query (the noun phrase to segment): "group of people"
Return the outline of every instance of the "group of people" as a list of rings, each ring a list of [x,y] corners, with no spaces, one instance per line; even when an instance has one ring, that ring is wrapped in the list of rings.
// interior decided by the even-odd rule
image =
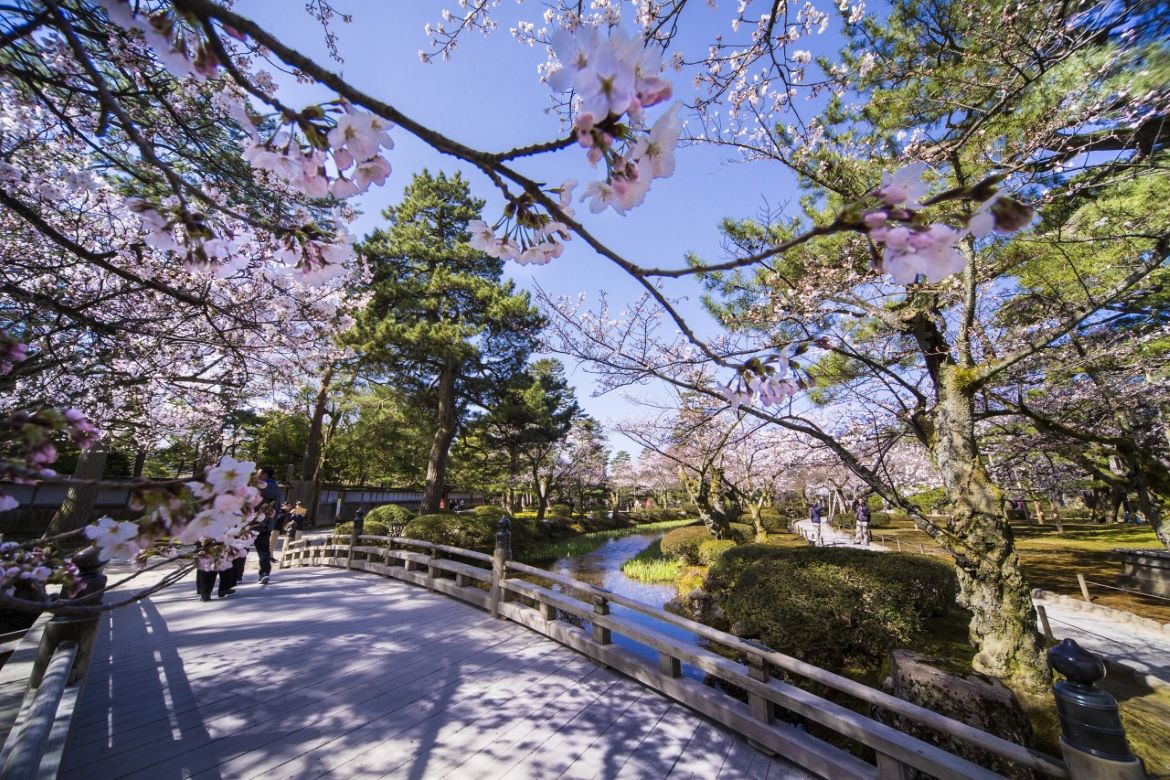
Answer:
[[[870,530],[871,512],[866,497],[858,497],[853,502],[851,506],[855,519],[855,527],[853,541],[855,545],[868,547],[872,540]],[[822,497],[817,497],[810,509],[810,518],[813,528],[813,541],[816,546],[822,546],[822,517],[825,510],[825,505]]]
[[[272,468],[264,467],[259,472],[264,484],[261,490],[261,503],[258,508],[254,522],[257,526],[254,544],[259,560],[259,583],[266,586],[270,582],[273,554],[281,530],[286,524],[299,529],[299,520],[304,517],[305,512],[299,501],[293,506],[283,501],[281,492]],[[210,601],[213,590],[217,590],[219,599],[225,598],[233,594],[237,585],[243,584],[245,564],[248,550],[244,551],[222,570],[198,571],[196,578],[197,592],[202,602]]]

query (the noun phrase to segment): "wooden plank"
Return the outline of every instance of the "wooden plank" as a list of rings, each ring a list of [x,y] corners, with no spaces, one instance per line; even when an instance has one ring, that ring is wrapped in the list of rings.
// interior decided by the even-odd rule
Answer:
[[[492,742],[465,756],[451,772],[451,777],[477,777],[487,774],[499,774],[500,768],[513,762],[514,755],[522,749],[521,745],[537,744],[555,733],[593,703],[606,697],[622,681],[620,677],[596,666],[597,671],[584,679],[583,683],[571,688],[523,718],[515,721],[497,735]]]
[[[677,761],[686,756],[685,749],[704,722],[680,704],[673,704],[646,733],[636,749],[609,777],[637,780],[649,777],[661,778],[669,775]]]
[[[694,778],[705,780],[716,777],[722,766],[727,753],[738,739],[729,732],[705,720],[699,727],[690,741],[680,754],[679,759],[667,776],[675,780],[687,780]]]
[[[368,678],[344,696],[321,684],[297,695],[284,698],[275,710],[252,706],[201,723],[202,729],[195,739],[170,742],[155,739],[127,744],[114,754],[104,750],[103,755],[79,768],[78,777],[106,776],[114,772],[140,772],[147,776],[163,776],[185,772],[192,774],[215,769],[223,776],[241,776],[249,766],[270,760],[279,763],[303,750],[310,750],[335,738],[338,729],[350,725],[361,725],[364,716],[408,710],[460,681],[449,674],[450,664],[442,664],[425,674],[407,680],[396,675],[378,683]],[[476,643],[457,668],[476,672],[511,659],[518,664],[525,641],[516,635],[488,647]],[[249,725],[255,723],[262,726],[249,736]]]
[[[565,754],[565,760],[573,759],[560,777],[577,778],[584,780],[596,776],[613,777],[638,749],[646,737],[672,706],[678,706],[667,699],[651,692],[649,696],[645,694],[621,713],[606,727],[596,731],[594,739],[583,747]],[[585,743],[578,727],[573,727],[571,741],[577,743]],[[604,723],[606,718],[599,720]]]
[[[218,764],[217,771],[223,777],[250,777],[261,774],[298,777],[315,776],[333,769],[333,764],[356,750],[372,759],[374,747],[384,742],[387,736],[411,731],[448,711],[471,705],[492,685],[500,681],[514,678],[538,663],[540,658],[557,649],[549,643],[539,641],[515,650],[491,654],[478,663],[461,666],[460,672],[467,670],[467,677],[458,676],[446,680],[446,684],[410,694],[406,702],[401,701],[403,690],[409,691],[417,686],[412,684],[357,710],[351,707],[341,708],[344,717],[318,722],[315,727],[298,729],[264,745],[264,750],[244,753]],[[413,754],[416,759],[425,761],[424,750],[416,738]]]
[[[340,777],[354,776],[369,777],[391,774],[408,765],[415,773],[425,771],[427,776],[439,776],[441,766],[454,764],[455,755],[463,753],[506,725],[512,714],[538,697],[545,685],[561,691],[561,674],[575,681],[589,673],[580,656],[550,642],[544,642],[544,649],[553,648],[535,662],[528,663],[516,674],[494,680],[476,691],[460,690],[460,701],[447,702],[429,713],[419,713],[413,722],[375,720],[346,735],[343,746],[330,750],[316,751],[312,759],[316,765],[300,761],[279,767],[282,774],[323,772]]]
[[[302,677],[298,679],[311,683],[304,690],[279,698],[276,709],[292,722],[307,723],[319,718],[331,697],[340,704],[348,706],[346,690],[361,691],[366,699],[379,692],[401,690],[402,684],[423,677],[424,670],[417,667],[408,667],[399,673],[379,674],[378,664],[359,674],[344,663],[344,655],[333,661],[336,682],[349,683],[351,689],[335,684],[322,686],[320,679]],[[485,649],[483,639],[487,637],[507,638],[518,647],[536,637],[521,634],[464,606],[464,611],[477,620],[482,620],[490,629],[477,628],[464,632],[457,632],[448,639],[447,648],[432,644],[426,653],[419,653],[406,641],[397,644],[399,650],[429,664],[438,672],[451,668],[453,663],[464,664],[477,653],[497,653],[507,651],[495,640]],[[194,741],[176,747],[171,745],[151,745],[151,753],[168,756],[179,755],[212,742],[215,733],[228,737],[251,722],[255,712],[263,710],[263,705],[251,705],[249,699],[241,694],[240,681],[236,681],[235,697],[226,701],[224,712],[218,717],[199,722],[192,730],[201,732]],[[256,646],[244,646],[228,634],[218,646],[239,655],[256,654]],[[280,691],[279,680],[259,679],[257,689]],[[296,658],[289,658],[286,662],[291,677],[296,677],[301,665]],[[150,744],[150,740],[130,740],[123,746],[115,746],[134,752],[143,743]],[[218,691],[225,687],[221,677],[219,681],[211,681],[210,689]],[[327,635],[323,638],[327,646],[343,644]],[[383,681],[378,689],[371,686],[371,679]],[[334,626],[324,623],[323,627],[336,633]],[[110,752],[103,743],[100,753],[104,755]],[[360,644],[349,648],[355,652],[362,650]],[[362,701],[363,697],[354,696],[353,701]],[[74,753],[72,744],[66,755]],[[144,730],[142,736],[149,736],[149,730]],[[164,742],[171,742],[169,732]],[[392,617],[382,618],[389,623]],[[377,611],[374,615],[388,615]],[[441,597],[427,596],[442,601]],[[176,665],[181,672],[181,662]]]
[[[874,767],[799,730],[782,723],[764,724],[752,718],[744,704],[724,696],[715,696],[709,688],[687,678],[669,678],[647,667],[641,658],[614,645],[595,645],[578,630],[570,631],[561,623],[547,624],[536,611],[512,603],[502,607],[507,617],[551,636],[654,688],[742,734],[747,735],[799,765],[825,777],[844,778],[872,778],[875,774]]]

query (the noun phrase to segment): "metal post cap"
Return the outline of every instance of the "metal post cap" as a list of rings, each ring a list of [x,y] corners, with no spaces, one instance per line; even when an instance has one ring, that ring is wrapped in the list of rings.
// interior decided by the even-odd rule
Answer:
[[[1091,686],[1105,677],[1107,669],[1101,659],[1083,648],[1073,639],[1066,638],[1048,650],[1048,661],[1050,666],[1073,683]]]

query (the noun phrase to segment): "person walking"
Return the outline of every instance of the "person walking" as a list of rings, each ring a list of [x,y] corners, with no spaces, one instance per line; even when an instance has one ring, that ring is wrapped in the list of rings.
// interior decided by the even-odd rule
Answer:
[[[810,518],[814,531],[814,546],[822,546],[822,516],[824,509],[824,504],[822,499],[818,497],[813,504],[810,510]]]
[[[232,564],[227,562],[222,570],[214,568],[207,570],[199,569],[196,574],[197,592],[202,602],[210,602],[211,594],[215,587],[217,578],[219,582],[218,597],[222,599],[235,592],[233,587],[232,576]]]
[[[870,526],[871,512],[869,508],[867,499],[863,496],[855,500],[855,527],[854,544],[861,545],[868,547],[871,542]]]
[[[269,584],[272,560],[270,544],[276,522],[277,511],[275,506],[269,504],[263,506],[258,517],[259,525],[255,542],[255,546],[259,561],[259,584],[264,585]]]

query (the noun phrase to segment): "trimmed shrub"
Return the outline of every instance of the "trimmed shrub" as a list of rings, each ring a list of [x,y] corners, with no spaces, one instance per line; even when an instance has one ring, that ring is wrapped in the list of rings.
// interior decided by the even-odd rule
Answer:
[[[366,529],[370,527],[370,522],[379,522],[393,529],[398,529],[398,534],[412,520],[417,516],[414,512],[395,504],[385,504],[370,510],[366,517]]]
[[[368,516],[363,525],[363,535],[376,536],[390,536],[390,529],[386,523],[377,519],[371,520]],[[333,537],[336,539],[340,538],[342,541],[346,541],[351,537],[354,525],[352,521],[346,521],[335,526],[333,532]]]
[[[736,541],[729,539],[710,539],[701,543],[698,548],[698,554],[699,562],[704,565],[712,565],[725,553],[729,550],[737,546]]]
[[[764,508],[760,510],[760,520],[766,532],[771,533],[781,533],[787,531],[787,523],[779,510],[772,508]],[[741,514],[738,521],[753,528],[754,535],[754,525],[751,512]]]
[[[661,550],[665,556],[682,560],[687,563],[694,565],[699,563],[699,545],[713,538],[704,526],[687,526],[669,531],[661,540]]]
[[[460,547],[490,553],[495,547],[496,520],[489,517],[467,513],[458,515],[454,514],[430,514],[417,517],[406,526],[405,533],[407,538]]]
[[[572,508],[567,504],[561,503],[551,504],[547,511],[547,514],[554,517],[562,517],[567,518],[572,516]]]
[[[735,634],[758,640],[776,650],[828,668],[841,669],[850,666],[877,669],[892,649],[907,644],[920,629],[925,619],[942,613],[954,603],[959,589],[953,567],[941,561],[919,556],[841,548],[774,548],[763,550],[767,545],[745,545],[724,553],[712,568],[705,586],[720,604]]]
[[[751,543],[736,546],[724,552],[712,566],[707,575],[703,589],[717,598],[724,595],[736,585],[746,569],[757,561],[774,559],[781,556],[787,548],[759,543]]]
[[[729,526],[729,533],[727,537],[733,541],[740,544],[747,543],[754,541],[755,537],[754,527],[750,524],[738,523],[731,523]]]

